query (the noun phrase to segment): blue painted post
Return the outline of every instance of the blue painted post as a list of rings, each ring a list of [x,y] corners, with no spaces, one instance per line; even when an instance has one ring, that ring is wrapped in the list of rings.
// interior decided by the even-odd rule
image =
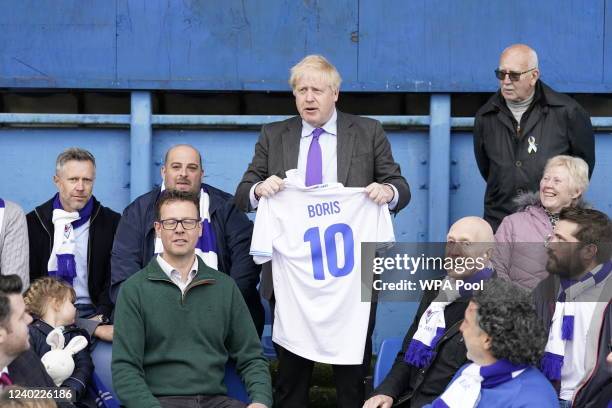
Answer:
[[[429,164],[429,202],[428,225],[428,242],[444,242],[446,235],[449,221],[450,177],[450,156],[451,100],[449,94],[432,94],[430,101],[430,113],[431,119],[430,123]]]
[[[149,191],[152,187],[151,168],[152,153],[151,98],[151,92],[135,91],[131,95],[130,147],[131,151],[130,156],[130,200],[132,201],[139,196]]]

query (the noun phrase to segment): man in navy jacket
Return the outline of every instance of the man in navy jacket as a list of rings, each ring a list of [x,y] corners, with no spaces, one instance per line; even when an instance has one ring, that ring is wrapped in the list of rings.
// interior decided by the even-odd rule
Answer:
[[[148,264],[156,252],[155,233],[153,224],[155,204],[164,188],[192,192],[200,195],[201,214],[205,224],[209,225],[209,234],[207,238],[205,225],[203,235],[204,246],[212,244],[211,251],[206,253],[216,258],[216,265],[208,265],[229,275],[234,279],[244,298],[259,334],[263,332],[264,312],[257,289],[261,267],[255,264],[249,254],[253,225],[244,213],[236,208],[231,195],[209,185],[201,182],[204,173],[200,153],[194,147],[187,145],[175,145],[167,151],[161,171],[163,186],[139,197],[125,209],[118,227],[113,246],[111,260],[111,300],[116,301],[119,288],[122,282]]]

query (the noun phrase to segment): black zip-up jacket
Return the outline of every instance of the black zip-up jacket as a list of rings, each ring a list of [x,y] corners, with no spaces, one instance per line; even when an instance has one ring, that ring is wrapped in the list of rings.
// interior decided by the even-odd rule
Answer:
[[[253,224],[246,215],[234,205],[233,196],[205,183],[210,199],[209,212],[216,239],[218,260],[218,270],[232,277],[237,285],[249,309],[259,335],[262,334],[265,319],[264,311],[257,288],[261,267],[255,264],[249,252],[253,228]],[[112,251],[111,268],[111,300],[116,301],[120,285],[128,278],[146,266],[154,255],[155,243],[154,221],[155,217],[155,205],[161,193],[161,189],[157,188],[137,198],[125,209],[118,227]]]
[[[463,320],[469,299],[460,299],[448,305],[444,310],[445,324],[447,328],[443,336],[435,347],[435,356],[430,365],[422,369],[414,366],[404,361],[404,356],[413,337],[417,330],[420,319],[427,308],[437,296],[438,291],[434,290],[424,291],[422,299],[412,324],[403,340],[402,349],[398,354],[395,362],[386,378],[373,392],[371,396],[380,394],[390,396],[394,401],[394,406],[406,408],[411,407],[421,407],[432,402],[436,398],[442,394],[458,369],[468,361],[466,354],[467,352],[459,326]]]
[[[119,223],[120,215],[109,208],[103,206],[93,197],[94,204],[90,220],[89,238],[87,264],[89,294],[92,302],[96,308],[96,312],[110,318],[113,307],[109,296],[110,278],[110,256],[115,232]],[[26,215],[29,238],[30,260],[30,281],[48,275],[48,261],[52,251],[53,243],[54,226],[52,222],[53,198],[38,207]]]
[[[491,225],[495,231],[505,216],[515,212],[513,200],[516,196],[528,191],[538,191],[541,177],[547,160],[558,155],[576,156],[585,160],[589,166],[589,177],[595,165],[595,151],[593,131],[588,113],[575,101],[567,95],[557,93],[541,81],[538,81],[532,103],[522,116],[520,126],[508,108],[500,92],[495,93],[476,114],[474,128],[474,151],[479,170],[487,184],[484,202],[484,217]],[[529,137],[534,137],[537,151],[529,153]]]
[[[91,381],[91,376],[94,370],[94,366],[88,346],[72,356],[76,367],[70,377],[61,384],[62,387],[68,387],[74,390],[76,394],[76,400],[88,406],[95,406],[95,404],[87,398],[85,392]],[[31,349],[41,358],[46,353],[52,349],[46,341],[47,336],[54,328],[40,319],[36,318],[29,326],[30,342]],[[74,337],[81,335],[85,337],[89,343],[90,339],[86,331],[73,325],[64,328],[64,338],[66,346]]]

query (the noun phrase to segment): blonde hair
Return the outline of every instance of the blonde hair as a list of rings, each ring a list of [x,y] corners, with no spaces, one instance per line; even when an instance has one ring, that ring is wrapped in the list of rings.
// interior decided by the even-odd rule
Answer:
[[[335,93],[339,90],[342,79],[336,68],[327,59],[320,55],[308,55],[290,69],[290,74],[289,83],[292,89],[295,90],[296,84],[301,78],[309,73],[314,72],[323,77]]]
[[[588,164],[583,159],[566,155],[559,155],[553,157],[548,160],[544,169],[544,173],[551,168],[556,167],[563,167],[568,171],[570,187],[578,190],[581,196],[585,193],[588,188],[589,184],[588,174],[589,170]]]
[[[47,276],[36,280],[31,285],[24,294],[24,300],[27,312],[40,318],[44,315],[52,301],[56,301],[61,302],[67,299],[73,302],[76,300],[76,294],[72,286],[54,277]]]

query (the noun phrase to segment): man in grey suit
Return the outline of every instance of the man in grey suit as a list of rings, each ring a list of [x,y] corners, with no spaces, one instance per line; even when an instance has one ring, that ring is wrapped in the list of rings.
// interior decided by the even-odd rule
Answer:
[[[297,168],[299,173],[304,176],[306,185],[338,182],[348,187],[364,187],[370,198],[380,205],[387,203],[391,211],[397,212],[406,206],[410,200],[409,187],[392,155],[390,144],[379,121],[338,112],[335,106],[338,99],[341,79],[337,69],[323,57],[318,55],[309,55],[291,69],[290,84],[293,90],[299,116],[263,126],[260,137],[255,147],[255,154],[235,192],[236,205],[245,211],[252,211],[257,208],[260,197],[270,197],[284,188],[283,178],[288,170]],[[276,381],[275,402],[282,407],[308,407],[308,391],[313,362],[276,345],[279,356],[279,374]],[[363,381],[368,370],[371,353],[371,334],[375,311],[374,306],[362,366],[333,366],[339,407],[360,407],[364,400]],[[271,298],[270,278],[265,268],[262,278],[262,295]]]

